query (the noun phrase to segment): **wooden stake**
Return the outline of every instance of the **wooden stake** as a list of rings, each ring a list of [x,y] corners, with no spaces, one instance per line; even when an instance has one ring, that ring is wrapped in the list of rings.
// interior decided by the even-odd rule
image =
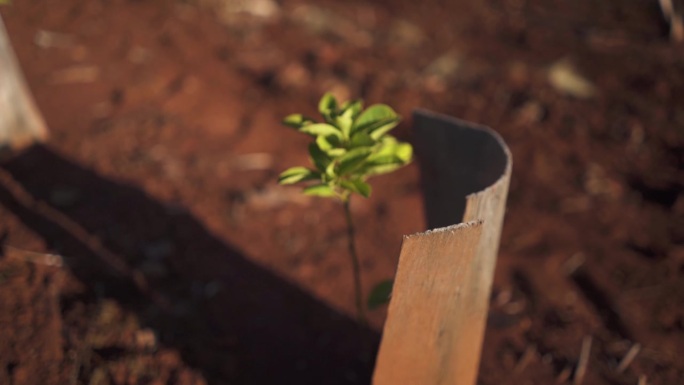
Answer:
[[[388,315],[374,375],[374,385],[414,384],[436,385],[441,384],[472,384],[476,379],[481,327],[478,322],[486,313],[486,306],[477,306],[468,298],[474,285],[472,267],[482,232],[482,222],[457,225],[410,236],[404,238],[395,283],[395,293],[389,306]]]
[[[431,385],[445,384],[474,385],[476,381],[492,283],[511,170],[510,153],[500,137],[490,129],[448,117],[422,111],[414,114],[417,152],[420,161],[428,226],[438,229],[404,238],[398,269],[373,379],[374,385],[418,384]]]
[[[1,18],[0,16],[0,153],[8,150],[15,150],[35,142],[44,140],[47,136],[46,125],[31,96],[13,51]]]

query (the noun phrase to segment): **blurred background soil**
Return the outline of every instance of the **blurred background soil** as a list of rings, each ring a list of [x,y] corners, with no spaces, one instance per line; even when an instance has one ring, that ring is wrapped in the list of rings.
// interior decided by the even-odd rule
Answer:
[[[513,152],[514,169],[479,378],[479,384],[678,384],[684,380],[684,97],[684,47],[671,42],[656,0],[600,1],[484,0],[441,1],[165,0],[16,0],[0,9],[27,80],[50,128],[51,139],[1,163],[0,234],[8,247],[0,261],[0,384],[368,384],[385,313],[374,310],[369,328],[354,322],[353,291],[341,208],[331,202],[301,196],[298,189],[276,186],[278,172],[306,161],[306,137],[279,125],[280,118],[295,111],[314,115],[317,99],[329,89],[339,97],[391,104],[405,119],[395,133],[411,142],[411,111],[422,107],[491,126],[503,136]],[[394,174],[373,179],[374,196],[354,201],[365,288],[394,275],[403,235],[425,230],[418,167],[414,164]],[[585,377],[574,378],[583,341],[592,341]],[[59,254],[53,258],[20,250]]]

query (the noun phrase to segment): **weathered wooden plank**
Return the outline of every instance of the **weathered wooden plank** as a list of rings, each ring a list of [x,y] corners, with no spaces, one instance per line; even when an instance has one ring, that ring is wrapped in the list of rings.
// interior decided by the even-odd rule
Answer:
[[[31,96],[13,51],[1,18],[0,19],[0,156],[8,150],[21,148],[35,142],[44,140],[47,135],[46,125]]]
[[[421,167],[427,221],[429,226],[443,226],[464,221],[465,225],[451,226],[404,238],[392,299],[389,308],[373,381],[374,385],[411,384],[429,385],[446,384],[473,385],[476,380],[494,270],[503,220],[512,164],[510,153],[502,139],[493,130],[448,117],[427,112],[417,112],[414,118],[416,145]]]

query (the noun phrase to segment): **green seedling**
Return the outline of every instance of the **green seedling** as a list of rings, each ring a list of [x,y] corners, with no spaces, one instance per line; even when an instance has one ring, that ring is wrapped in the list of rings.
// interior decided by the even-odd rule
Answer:
[[[399,123],[400,118],[392,108],[384,104],[375,104],[364,110],[363,103],[359,100],[340,103],[329,93],[323,96],[317,107],[324,120],[320,123],[300,114],[288,115],[282,123],[314,138],[313,142],[308,146],[312,167],[294,167],[280,173],[279,184],[292,184],[300,182],[310,182],[303,190],[304,194],[336,199],[342,203],[347,224],[348,246],[352,264],[357,314],[360,321],[366,322],[360,273],[360,264],[355,244],[355,228],[350,209],[351,197],[356,194],[366,198],[370,197],[372,189],[367,180],[372,176],[391,172],[411,162],[413,150],[410,144],[399,141],[388,133]],[[376,308],[383,299],[387,300],[389,294],[387,282],[383,282],[372,292],[368,302],[369,307]]]

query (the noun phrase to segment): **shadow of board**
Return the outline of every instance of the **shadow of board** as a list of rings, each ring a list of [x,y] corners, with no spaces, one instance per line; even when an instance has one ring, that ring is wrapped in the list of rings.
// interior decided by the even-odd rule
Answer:
[[[78,192],[79,198],[72,204],[60,208],[60,212],[100,239],[106,248],[126,258],[130,266],[143,262],[145,247],[165,240],[171,243],[168,255],[163,260],[170,273],[162,279],[150,280],[150,286],[177,304],[183,304],[187,307],[183,313],[155,311],[148,298],[141,294],[131,280],[117,276],[80,240],[57,224],[20,204],[9,191],[0,185],[0,202],[43,238],[52,250],[62,255],[73,274],[94,292],[96,288],[107,297],[138,313],[143,323],[160,333],[160,343],[180,349],[185,361],[203,372],[210,384],[236,383],[241,384],[369,384],[380,335],[335,311],[298,288],[252,263],[239,251],[216,238],[196,219],[186,211],[164,205],[133,186],[106,179],[64,158],[44,146],[35,146],[1,165],[37,200],[49,202],[50,194],[65,188]],[[211,298],[195,295],[198,283],[219,282],[221,290]]]

